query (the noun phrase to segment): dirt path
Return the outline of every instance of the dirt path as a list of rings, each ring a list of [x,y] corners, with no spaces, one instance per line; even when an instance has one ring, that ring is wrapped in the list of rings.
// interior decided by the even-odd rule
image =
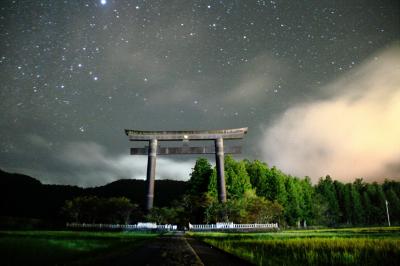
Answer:
[[[93,261],[88,263],[78,263],[74,265],[133,265],[137,266],[141,265],[156,266],[182,265],[205,266],[213,265],[224,266],[236,265],[241,266],[250,265],[250,264],[233,256],[199,241],[194,239],[188,239],[184,237],[183,233],[179,233],[172,236],[163,236],[150,241],[128,253],[125,253],[114,256],[105,256],[100,260]]]

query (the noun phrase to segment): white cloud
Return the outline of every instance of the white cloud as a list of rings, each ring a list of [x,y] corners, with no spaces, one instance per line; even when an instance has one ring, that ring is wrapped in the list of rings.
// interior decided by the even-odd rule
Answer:
[[[368,180],[386,178],[400,178],[400,172],[392,171],[400,167],[392,167],[400,162],[400,49],[396,47],[387,50],[369,60],[348,75],[322,89],[332,93],[339,92],[338,96],[325,100],[298,105],[289,109],[270,127],[266,131],[263,138],[263,155],[270,165],[275,165],[289,173],[300,176],[308,175],[315,179],[329,174],[338,179],[350,181],[358,177],[362,177]]]
[[[109,182],[122,178],[145,179],[147,166],[147,156],[141,156],[119,155],[115,156],[108,154],[104,147],[92,142],[74,142],[68,144],[60,154],[59,159],[70,167],[71,177],[70,183],[84,186],[103,185]],[[156,179],[188,180],[191,169],[194,165],[194,161],[177,161],[162,157],[157,157]]]

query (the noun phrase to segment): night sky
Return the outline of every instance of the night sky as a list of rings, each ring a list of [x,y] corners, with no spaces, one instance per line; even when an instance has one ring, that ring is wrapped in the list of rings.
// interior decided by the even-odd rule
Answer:
[[[322,0],[308,1],[177,1],[79,0],[17,1],[2,0],[0,14],[0,169],[32,175],[46,183],[69,184],[86,186],[99,185],[121,178],[144,178],[147,158],[143,156],[129,156],[130,143],[124,133],[125,128],[143,130],[177,130],[249,127],[249,132],[243,141],[244,153],[236,158],[259,159],[290,174],[302,177],[308,175],[315,181],[328,174],[338,180],[349,181],[362,176],[367,181],[388,178],[400,179],[400,41],[399,1],[326,1]],[[157,178],[188,179],[195,157],[158,157]]]

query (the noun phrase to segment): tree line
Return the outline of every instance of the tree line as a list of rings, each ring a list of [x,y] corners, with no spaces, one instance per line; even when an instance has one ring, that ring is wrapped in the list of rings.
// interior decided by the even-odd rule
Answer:
[[[225,176],[227,195],[227,203],[219,203],[217,195],[217,179],[216,170],[206,158],[199,158],[191,172],[186,191],[180,200],[173,201],[169,207],[154,207],[149,214],[126,215],[138,211],[137,205],[131,205],[122,211],[110,203],[105,204],[109,210],[115,209],[117,214],[108,216],[108,221],[133,222],[145,219],[162,224],[176,224],[185,225],[189,223],[212,223],[226,221],[231,221],[237,223],[264,223],[277,222],[282,226],[342,226],[383,225],[387,224],[386,205],[387,200],[392,224],[399,224],[400,218],[400,182],[386,180],[383,184],[365,182],[361,179],[357,179],[352,183],[343,183],[328,176],[319,179],[318,183],[313,185],[309,177],[300,178],[285,174],[275,167],[269,167],[266,163],[256,160],[252,161],[248,160],[235,161],[231,156],[225,156]],[[74,213],[68,210],[80,209],[74,205],[78,205],[85,201],[79,198],[67,202],[64,209],[67,213]],[[82,219],[90,220],[86,214],[79,214],[75,213],[73,217],[77,220]],[[96,215],[89,216],[93,222]],[[98,211],[101,217],[105,212]],[[103,209],[98,205],[97,210]]]
[[[71,200],[67,200],[61,211],[69,222],[82,223],[87,223],[120,224],[128,224],[131,220],[138,209],[138,204],[132,204],[129,199],[122,197],[100,198],[96,196],[89,195],[87,196],[80,196]]]

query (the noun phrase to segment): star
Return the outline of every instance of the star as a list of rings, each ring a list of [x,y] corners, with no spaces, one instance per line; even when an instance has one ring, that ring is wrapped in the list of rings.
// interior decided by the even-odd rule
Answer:
[[[2,40],[0,60],[2,83],[0,94],[0,143],[7,141],[23,148],[23,134],[33,134],[47,138],[48,142],[59,138],[61,147],[67,146],[67,141],[87,141],[83,137],[96,127],[99,133],[90,140],[104,147],[106,154],[119,154],[126,143],[123,136],[117,137],[118,145],[109,145],[115,136],[104,121],[112,121],[114,128],[133,126],[150,129],[207,129],[248,124],[249,128],[258,128],[261,124],[267,130],[273,123],[273,118],[279,118],[284,110],[290,110],[292,105],[324,99],[332,92],[332,99],[339,95],[339,90],[327,91],[335,80],[341,78],[351,79],[366,63],[377,64],[386,59],[378,51],[399,42],[397,1],[383,1],[376,9],[372,3],[365,3],[365,8],[351,1],[344,6],[324,1],[318,4],[306,3],[299,5],[287,0],[284,4],[276,0],[238,1],[150,1],[86,0],[81,2],[64,0],[55,6],[48,1],[24,1],[23,6],[15,1],[3,1],[0,10],[0,29]],[[0,160],[0,169],[5,166],[2,161],[13,161],[20,166],[31,159],[18,156],[35,156],[35,150],[17,153],[11,157]],[[50,155],[39,154],[44,169],[66,168],[55,164],[55,160],[47,160]],[[253,143],[265,136],[251,129],[252,135],[243,140]],[[23,123],[31,119],[38,123]],[[66,175],[60,169],[60,176]],[[180,120],[176,121],[173,112]],[[266,148],[265,153],[273,152]],[[34,17],[39,10],[39,17]]]

